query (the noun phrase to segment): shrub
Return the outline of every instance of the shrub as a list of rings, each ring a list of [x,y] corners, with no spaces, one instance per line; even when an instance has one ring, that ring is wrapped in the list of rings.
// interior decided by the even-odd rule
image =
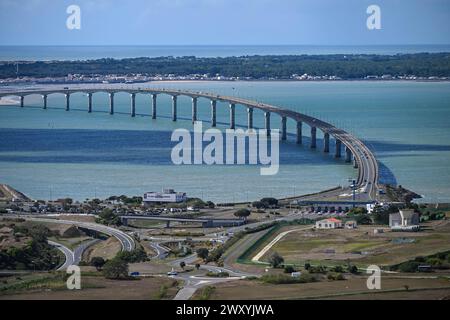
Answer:
[[[125,261],[117,257],[105,263],[103,267],[103,275],[108,279],[121,279],[128,278],[128,263]]]
[[[354,265],[349,265],[347,269],[347,271],[353,274],[357,274],[358,272],[358,268]]]
[[[244,218],[248,217],[251,213],[248,209],[243,208],[238,210],[233,214],[237,217]]]
[[[281,274],[267,274],[262,276],[261,279],[262,282],[272,284],[284,284],[303,283],[314,282],[318,280],[313,276],[307,273],[303,273],[300,277],[292,277],[287,275]]]
[[[198,257],[204,260],[205,262],[208,258],[209,253],[208,249],[204,248],[199,248],[196,252]]]
[[[344,272],[344,270],[342,266],[335,266],[332,270],[335,272],[340,273]]]
[[[142,247],[140,247],[130,251],[123,251],[118,253],[116,257],[129,263],[135,263],[144,261],[147,259],[147,255],[145,251]]]
[[[276,252],[275,251],[269,259],[269,263],[273,266],[272,267],[276,268],[281,265],[284,261],[284,260],[285,259]]]
[[[418,268],[418,266],[421,264],[418,262],[410,261],[402,263],[398,266],[398,270],[401,272],[407,272],[405,273],[416,272]]]
[[[296,271],[293,266],[285,266],[284,271],[284,273],[291,273]]]
[[[106,262],[103,257],[93,257],[90,261],[90,265],[95,267],[98,271],[99,270],[103,267]]]

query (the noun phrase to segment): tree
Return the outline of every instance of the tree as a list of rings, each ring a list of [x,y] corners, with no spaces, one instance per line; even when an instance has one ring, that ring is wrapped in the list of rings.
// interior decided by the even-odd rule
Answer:
[[[306,269],[304,270],[309,270],[311,268],[311,264],[309,263],[305,263],[304,268]]]
[[[263,209],[267,208],[266,204],[260,201],[256,201],[252,202],[252,207],[259,209]]]
[[[90,261],[90,265],[95,267],[98,271],[99,270],[103,267],[106,262],[103,257],[93,257]]]
[[[183,261],[182,260],[179,264],[182,269],[184,270],[184,269],[186,265],[187,264]]]
[[[120,217],[119,217],[113,213],[111,209],[107,208],[106,208],[102,210],[102,211],[99,215],[98,219],[96,219],[96,222],[108,225],[109,224],[118,226],[122,224],[121,223]]]
[[[233,214],[237,217],[244,218],[248,217],[251,213],[248,209],[243,208],[238,210]]]
[[[108,279],[116,279],[127,278],[128,276],[128,264],[127,262],[123,260],[118,258],[114,258],[114,259],[107,261],[103,267],[103,275]]]
[[[205,262],[208,258],[209,253],[208,249],[204,248],[199,248],[196,252],[198,257],[204,260]]]
[[[275,198],[269,197],[265,197],[267,198],[263,198],[259,201],[263,203],[268,207],[271,206],[277,206],[278,204],[278,200]]]
[[[139,247],[131,251],[122,251],[118,253],[116,257],[125,261],[129,263],[133,263],[142,262],[146,260],[147,259],[147,255],[145,251],[142,247]]]
[[[273,266],[272,267],[276,268],[281,265],[284,261],[284,258],[276,252],[274,252],[269,259],[269,263]]]

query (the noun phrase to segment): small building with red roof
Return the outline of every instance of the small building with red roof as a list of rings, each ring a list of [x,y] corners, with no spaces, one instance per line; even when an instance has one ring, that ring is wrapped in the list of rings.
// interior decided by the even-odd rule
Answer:
[[[341,220],[334,218],[327,218],[329,219],[324,219],[316,222],[315,227],[317,229],[331,229],[342,228],[343,225]]]

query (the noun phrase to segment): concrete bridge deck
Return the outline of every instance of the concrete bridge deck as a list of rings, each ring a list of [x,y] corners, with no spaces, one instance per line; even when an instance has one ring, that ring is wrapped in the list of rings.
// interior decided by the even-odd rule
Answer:
[[[377,161],[374,155],[368,147],[356,137],[345,131],[319,119],[297,112],[268,104],[241,98],[197,91],[157,88],[142,88],[133,86],[119,87],[78,86],[74,88],[64,89],[38,89],[16,90],[5,92],[0,92],[0,98],[6,96],[20,96],[20,106],[24,107],[24,97],[33,94],[41,95],[43,99],[43,108],[47,108],[47,96],[51,94],[63,94],[66,98],[66,110],[70,111],[70,94],[85,93],[88,97],[88,112],[92,112],[92,94],[99,92],[105,92],[109,94],[110,104],[110,114],[114,114],[114,94],[121,92],[130,93],[131,101],[130,115],[135,117],[135,94],[152,94],[152,118],[155,119],[157,115],[156,106],[157,95],[164,94],[172,96],[172,120],[177,121],[177,96],[186,96],[192,98],[192,121],[197,121],[197,100],[202,97],[211,101],[211,126],[216,127],[216,112],[217,102],[224,102],[229,104],[230,112],[230,128],[235,129],[235,105],[241,105],[247,108],[248,114],[248,129],[253,128],[253,110],[258,109],[264,111],[265,123],[265,128],[270,136],[270,114],[274,113],[281,117],[281,139],[286,141],[286,118],[293,119],[297,124],[297,143],[302,144],[302,123],[307,124],[311,130],[311,148],[316,148],[316,130],[320,129],[324,134],[324,141],[323,152],[329,153],[330,136],[335,139],[336,146],[335,157],[341,158],[341,146],[345,145],[345,152],[346,162],[353,162],[354,167],[358,169],[357,188],[363,188],[369,200],[375,200],[377,195],[379,170]]]

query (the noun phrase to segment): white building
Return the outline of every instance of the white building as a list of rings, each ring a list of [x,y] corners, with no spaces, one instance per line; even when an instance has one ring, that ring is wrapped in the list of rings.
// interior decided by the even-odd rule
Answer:
[[[315,227],[317,229],[331,229],[342,228],[342,221],[338,219],[334,218],[330,218],[328,219],[324,219],[316,222]]]
[[[176,192],[172,189],[163,189],[163,191],[161,192],[148,192],[144,194],[143,198],[143,202],[146,203],[177,203],[181,202],[186,201],[187,198],[186,193],[178,192]]]
[[[420,229],[419,225],[420,221],[419,214],[409,209],[402,209],[398,213],[394,213],[389,215],[389,225],[392,230],[397,230],[414,231]]]

